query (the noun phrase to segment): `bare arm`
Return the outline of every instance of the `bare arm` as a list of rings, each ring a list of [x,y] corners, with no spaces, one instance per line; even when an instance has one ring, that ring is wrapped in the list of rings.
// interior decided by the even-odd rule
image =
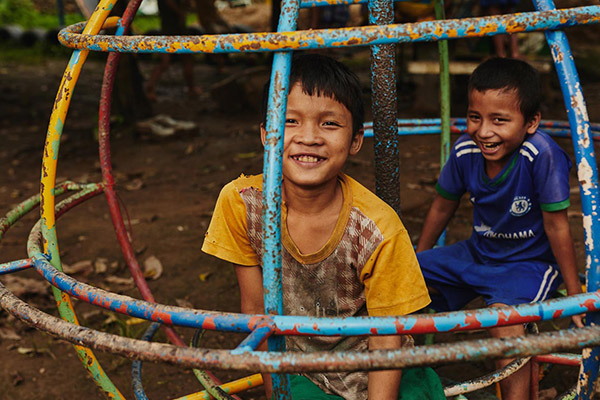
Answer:
[[[235,265],[235,270],[240,290],[241,306],[241,312],[247,314],[264,314],[264,306],[263,287],[262,270],[260,266],[245,266]],[[270,373],[262,373],[267,400],[272,397],[272,383]],[[264,351],[268,349],[266,341],[257,349]]]
[[[386,370],[382,371],[373,371],[368,373],[368,396],[369,400],[394,400],[398,399],[398,393],[402,374],[402,370]],[[402,347],[402,336],[373,336],[369,338],[369,350],[382,349],[397,349]]]
[[[545,232],[549,240],[552,251],[556,259],[564,281],[568,295],[574,295],[582,292],[577,269],[573,241],[568,222],[567,209],[554,212],[543,211],[543,220]],[[572,317],[573,322],[579,327],[583,327],[582,315],[576,315]]]
[[[432,248],[454,214],[459,205],[459,201],[449,200],[437,194],[433,202],[425,219],[422,232],[416,249],[416,252],[427,250]]]

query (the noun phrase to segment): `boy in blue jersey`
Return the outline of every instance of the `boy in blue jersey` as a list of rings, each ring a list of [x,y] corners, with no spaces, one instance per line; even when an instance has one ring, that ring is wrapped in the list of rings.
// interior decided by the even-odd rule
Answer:
[[[539,75],[528,63],[514,59],[492,58],[481,64],[470,77],[468,91],[467,133],[457,140],[436,184],[437,195],[427,215],[417,249],[417,256],[432,297],[432,307],[438,311],[458,310],[477,296],[482,296],[488,306],[512,305],[543,300],[559,286],[562,277],[569,295],[581,293],[575,258],[574,248],[567,217],[569,202],[569,157],[546,133],[539,131],[541,94]],[[446,247],[432,248],[458,207],[460,198],[467,191],[474,207],[472,238]],[[530,371],[527,366],[501,382],[503,400],[528,399]],[[495,337],[524,335],[523,325],[492,328],[489,332]],[[583,326],[580,315],[572,318],[577,326]],[[497,367],[504,366],[512,360],[498,360]]]

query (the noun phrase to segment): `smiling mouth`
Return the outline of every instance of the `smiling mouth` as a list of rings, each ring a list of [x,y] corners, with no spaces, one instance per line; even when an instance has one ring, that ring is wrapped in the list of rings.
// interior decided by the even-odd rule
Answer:
[[[303,154],[301,155],[297,155],[291,156],[291,158],[297,161],[305,163],[317,163],[325,160],[325,158],[320,157],[312,155],[307,155]]]
[[[482,143],[480,142],[482,147],[485,149],[490,150],[497,148],[500,144],[501,143]]]

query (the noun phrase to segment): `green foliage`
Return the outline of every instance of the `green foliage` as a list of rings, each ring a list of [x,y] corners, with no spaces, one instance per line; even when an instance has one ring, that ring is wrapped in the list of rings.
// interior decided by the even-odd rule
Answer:
[[[34,18],[36,13],[31,0],[0,0],[0,24],[16,24],[26,26],[30,20]]]
[[[0,25],[16,24],[21,26],[25,29],[38,28],[48,29],[59,28],[59,23],[57,14],[44,14],[40,13],[35,9],[31,0],[0,0]],[[77,13],[65,15],[65,22],[68,26],[81,21],[85,18],[80,14]]]

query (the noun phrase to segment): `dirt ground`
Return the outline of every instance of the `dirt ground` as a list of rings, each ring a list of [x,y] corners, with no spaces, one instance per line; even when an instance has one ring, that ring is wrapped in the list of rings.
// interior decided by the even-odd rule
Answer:
[[[197,55],[194,74],[205,93],[195,100],[185,96],[180,65],[173,65],[159,85],[153,112],[196,123],[196,128],[164,138],[127,128],[114,121],[111,148],[118,193],[122,202],[140,264],[155,256],[164,268],[159,278],[147,280],[158,302],[202,309],[239,312],[239,297],[233,269],[228,264],[203,254],[199,249],[220,187],[241,174],[262,173],[262,149],[258,134],[257,93],[269,70],[265,57],[230,56],[221,72],[210,59]],[[21,201],[38,191],[42,150],[50,112],[66,60],[51,59],[32,65],[0,60],[0,167],[0,212],[5,213]],[[104,398],[87,375],[70,345],[31,328],[1,310],[0,315],[0,399],[47,399]],[[138,298],[114,234],[105,198],[100,195],[71,211],[58,221],[58,234],[62,261],[68,266],[80,268],[72,276],[98,287]],[[61,143],[58,172],[58,181],[101,182],[96,137],[99,96],[105,55],[96,55],[87,62],[74,94]],[[439,145],[435,136],[400,137],[401,161],[401,193],[404,222],[415,242],[433,193],[439,165]],[[182,396],[202,389],[191,372],[162,364],[144,364],[144,387],[150,398],[159,399]],[[32,270],[0,277],[1,281],[22,299],[48,313],[58,315],[47,283]],[[436,78],[404,75],[399,82],[399,115],[410,118],[435,116],[437,105],[418,103],[419,92],[427,89],[429,98],[437,98],[435,85],[425,83]],[[139,337],[147,325],[75,300],[75,307],[83,325],[130,337]],[[16,224],[0,242],[0,263],[26,258],[26,237],[38,217],[35,211]],[[130,360],[97,352],[104,369],[127,398],[132,398]],[[369,138],[360,154],[349,161],[345,171],[373,190],[373,141]],[[544,75],[547,92],[543,115],[547,119],[567,119],[554,73]],[[600,80],[597,74],[582,73],[582,85],[592,122],[600,122]],[[577,182],[573,171],[570,218],[581,268],[583,265],[583,238]],[[368,50],[337,52],[361,76],[365,98],[369,102]],[[466,238],[470,233],[470,206],[465,202],[452,222],[447,235],[450,243]],[[479,376],[491,369],[491,362],[440,368],[440,373],[454,380]],[[232,348],[243,339],[241,335],[207,332],[200,345],[209,348]],[[544,389],[554,387],[561,392],[575,382],[576,370],[563,368],[541,384]],[[453,116],[464,116],[465,76],[453,76]],[[418,51],[408,45],[399,50],[406,58],[421,57],[432,49],[423,44]],[[148,56],[138,58],[144,77],[148,77],[156,61]],[[576,49],[576,60],[587,60],[587,46]],[[241,376],[235,372],[216,372],[224,381]],[[226,82],[251,68],[255,71],[246,78]],[[558,142],[572,154],[570,140],[561,138]],[[188,342],[194,331],[177,329]],[[243,398],[260,398],[260,391],[249,391]],[[587,38],[586,32],[576,29],[574,38]],[[471,338],[478,333],[462,333],[452,337]],[[247,9],[232,18],[253,14]],[[166,341],[161,332],[156,340]]]

